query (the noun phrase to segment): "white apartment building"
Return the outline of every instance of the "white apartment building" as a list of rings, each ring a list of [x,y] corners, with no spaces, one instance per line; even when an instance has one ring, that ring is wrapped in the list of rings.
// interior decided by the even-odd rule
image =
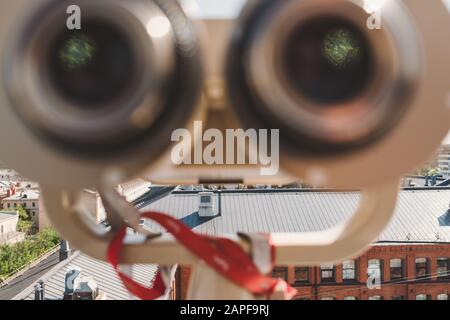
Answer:
[[[17,226],[19,219],[18,213],[12,212],[6,212],[0,211],[0,245],[5,244],[10,244],[22,241],[24,238],[24,234],[17,231]]]

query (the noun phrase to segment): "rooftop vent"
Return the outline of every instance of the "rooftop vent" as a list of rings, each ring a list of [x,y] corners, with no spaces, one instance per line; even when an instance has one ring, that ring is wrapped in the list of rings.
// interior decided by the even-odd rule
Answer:
[[[66,274],[65,279],[65,285],[64,300],[72,300],[73,295],[75,286],[75,282],[76,280],[80,275],[82,271],[82,269],[76,266],[74,266],[70,268]]]
[[[82,274],[82,269],[76,266],[69,268],[69,270],[66,274],[65,281],[65,285],[64,300],[97,300],[101,299],[105,297],[105,295],[100,294],[98,286],[96,282],[92,277],[84,276]]]
[[[213,205],[213,193],[211,192],[199,192],[199,209],[198,213],[200,217],[214,217],[215,215]]]
[[[73,296],[73,300],[96,300],[99,296],[99,289],[97,284],[94,280],[93,278],[85,276],[80,276],[76,279]]]

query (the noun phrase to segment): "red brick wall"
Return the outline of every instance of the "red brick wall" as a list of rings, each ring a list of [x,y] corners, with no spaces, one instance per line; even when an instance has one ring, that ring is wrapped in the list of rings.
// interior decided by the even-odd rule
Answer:
[[[372,296],[378,295],[389,301],[393,296],[402,296],[406,299],[410,299],[415,300],[417,294],[425,294],[430,295],[432,299],[436,299],[437,295],[445,293],[450,295],[450,281],[446,281],[438,280],[436,276],[430,278],[423,282],[412,281],[406,283],[407,279],[415,280],[415,258],[428,258],[430,263],[430,273],[435,275],[437,266],[436,259],[440,257],[446,257],[450,258],[450,244],[409,245],[399,244],[397,245],[379,245],[373,246],[356,260],[357,283],[351,284],[344,283],[342,279],[342,265],[336,265],[335,270],[335,282],[324,284],[320,282],[320,268],[316,267],[310,267],[309,272],[309,284],[295,286],[294,281],[295,274],[293,265],[288,267],[288,281],[296,287],[298,291],[297,298],[320,299],[323,297],[333,297],[336,299],[342,299],[347,296],[354,296],[358,299],[365,300]],[[381,283],[381,289],[369,290],[366,284],[368,260],[373,259],[381,259],[383,263],[384,274],[383,275],[384,282],[390,281],[390,259],[395,259],[400,257],[403,261],[403,283]],[[188,288],[191,272],[191,268],[187,266],[180,267],[177,279],[177,288],[181,291],[177,293],[177,297],[183,299],[187,299]]]
[[[347,296],[354,296],[358,299],[366,300],[371,296],[380,296],[389,301],[393,296],[402,296],[406,299],[416,299],[416,295],[421,294],[430,295],[432,299],[436,299],[439,294],[450,294],[450,281],[438,280],[436,275],[437,269],[437,258],[442,257],[446,257],[450,258],[450,244],[438,244],[422,245],[391,245],[383,246],[379,245],[371,247],[367,252],[356,259],[357,275],[357,284],[353,285],[342,282],[342,265],[336,265],[335,283],[329,284],[322,284],[320,280],[316,281],[310,276],[310,284],[297,287],[298,291],[297,298],[320,299],[323,297],[333,297],[336,299],[342,299]],[[371,290],[366,286],[367,278],[367,268],[369,259],[379,259],[383,261],[383,282],[379,290],[375,289]],[[428,258],[430,265],[429,274],[435,274],[425,281],[415,282],[415,258]],[[400,284],[390,283],[390,259],[396,259],[400,257],[403,261],[403,266],[404,278]],[[310,268],[310,274],[316,273],[316,279],[320,279],[320,273],[319,268]],[[289,272],[289,282],[294,283],[293,272]],[[313,292],[315,287],[318,293]],[[295,269],[290,266],[289,269]]]

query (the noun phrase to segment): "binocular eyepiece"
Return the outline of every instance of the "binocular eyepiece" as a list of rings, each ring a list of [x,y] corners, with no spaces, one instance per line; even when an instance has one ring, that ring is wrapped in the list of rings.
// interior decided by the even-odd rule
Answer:
[[[26,145],[40,143],[39,161],[48,162],[48,168],[60,166],[69,158],[84,163],[68,176],[99,176],[104,167],[122,168],[126,177],[139,173],[151,163],[157,163],[169,148],[171,132],[179,128],[189,127],[193,119],[209,119],[211,102],[203,90],[213,77],[203,61],[219,44],[227,48],[219,68],[225,104],[221,111],[224,119],[232,115],[235,128],[280,129],[280,164],[288,174],[308,180],[312,168],[319,168],[327,178],[322,182],[337,186],[359,186],[397,178],[425,160],[439,144],[448,129],[446,102],[448,79],[448,66],[436,67],[437,60],[449,53],[450,47],[438,38],[450,25],[443,3],[424,4],[417,0],[405,1],[320,0],[248,1],[238,18],[224,23],[229,38],[215,37],[209,28],[210,18],[195,24],[176,0],[117,0],[37,1],[17,0],[9,9],[21,19],[14,20],[3,14],[1,27],[12,32],[0,35],[2,66],[1,92],[3,114],[20,133]],[[353,170],[366,173],[388,155],[409,158],[403,162],[397,161],[381,175],[371,174],[357,182],[347,179]],[[435,121],[423,141],[418,142],[417,131],[424,129],[423,121]],[[79,13],[79,27],[69,25],[73,14]],[[417,144],[416,152],[405,150],[404,145]],[[71,13],[67,8],[80,9]],[[210,32],[209,38],[201,35]]]
[[[190,113],[200,88],[200,77],[196,75],[200,67],[197,49],[196,36],[190,22],[175,1],[87,1],[50,1],[30,12],[12,43],[5,66],[7,70],[5,82],[13,107],[22,120],[38,135],[47,142],[70,152],[77,152],[94,157],[121,153],[133,146],[147,140],[157,141],[185,123],[184,115]],[[69,28],[70,18],[67,12],[74,2],[79,9],[80,19],[80,28]]]
[[[232,98],[237,111],[243,111],[250,125],[271,128],[281,128],[282,142],[293,151],[305,154],[335,154],[366,146],[386,134],[405,112],[415,91],[422,67],[419,41],[414,25],[400,6],[394,5],[387,9],[381,26],[370,26],[371,19],[375,19],[376,11],[370,11],[368,7],[351,1],[319,1],[313,5],[305,1],[266,1],[241,19],[240,34],[233,41],[228,72]]]

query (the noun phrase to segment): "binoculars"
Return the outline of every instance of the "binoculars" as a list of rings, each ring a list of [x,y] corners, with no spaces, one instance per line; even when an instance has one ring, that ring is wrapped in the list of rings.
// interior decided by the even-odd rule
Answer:
[[[448,133],[450,122],[450,40],[450,15],[445,1],[402,0],[248,0],[236,16],[231,18],[201,17],[191,14],[187,1],[161,0],[16,0],[0,2],[0,148],[2,161],[41,183],[49,215],[63,236],[94,256],[105,259],[104,239],[78,226],[81,222],[65,213],[81,188],[107,188],[136,177],[163,184],[259,184],[281,184],[300,180],[311,185],[363,191],[359,215],[337,236],[323,236],[321,244],[311,247],[305,236],[273,236],[281,248],[279,262],[316,263],[344,258],[360,250],[374,239],[392,215],[400,178],[430,158]],[[149,262],[157,255],[142,254],[131,248],[140,262]],[[158,262],[173,262],[166,253]],[[128,224],[133,218],[121,216]],[[125,259],[136,262],[129,253]]]

